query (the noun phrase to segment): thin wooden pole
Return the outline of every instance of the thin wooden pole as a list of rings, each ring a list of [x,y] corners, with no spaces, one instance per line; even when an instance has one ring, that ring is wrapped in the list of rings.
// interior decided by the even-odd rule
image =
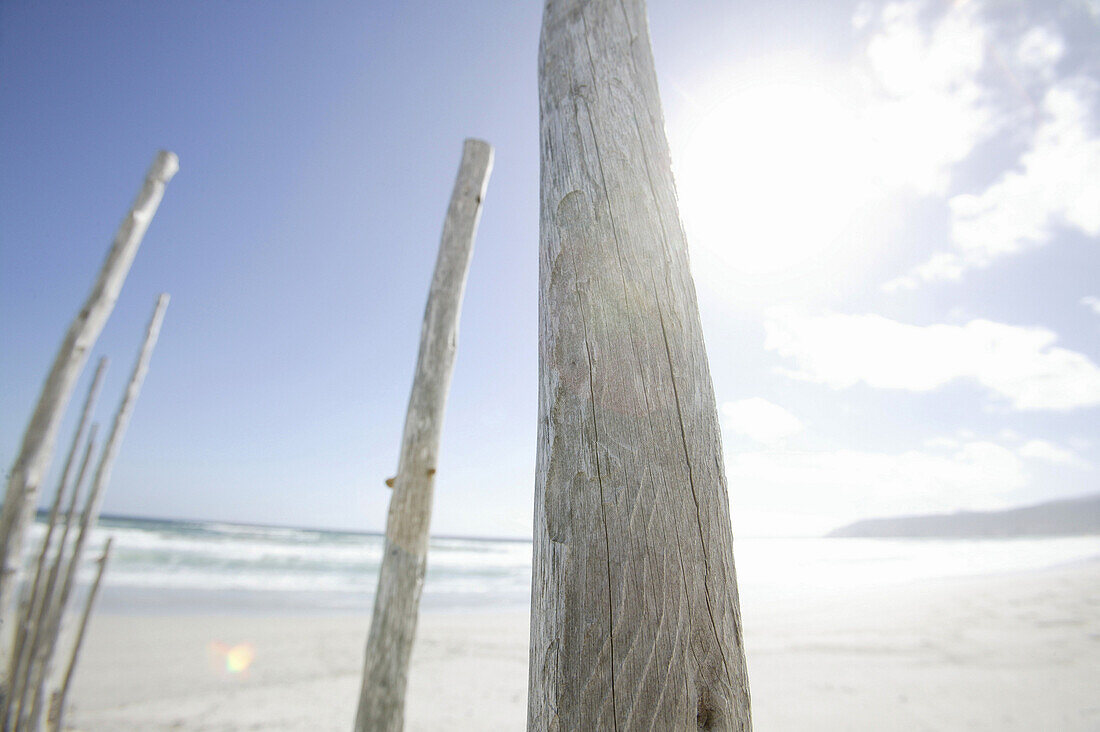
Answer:
[[[24,536],[37,504],[40,483],[49,468],[56,434],[76,381],[91,350],[111,313],[143,237],[162,199],[166,184],[178,170],[178,159],[172,152],[161,151],[157,155],[144,180],[143,186],[128,214],[122,221],[92,290],[67,331],[54,360],[23,438],[19,453],[11,470],[0,518],[0,659],[9,657],[17,617],[16,594],[21,569],[20,562]],[[0,697],[6,693],[7,680],[0,677]]]
[[[99,361],[87,394],[74,436],[65,461],[48,517],[46,530],[36,564],[32,586],[26,602],[21,604],[15,641],[12,647],[10,659],[3,659],[2,662],[12,664],[8,678],[16,678],[15,674],[21,666],[29,626],[33,618],[37,617],[41,609],[43,589],[42,581],[46,572],[46,560],[50,550],[60,508],[68,488],[75,456],[83,438],[100,388],[108,360],[103,356]],[[0,701],[0,719],[6,719],[10,701],[6,698]]]
[[[99,361],[85,400],[80,419],[72,441],[56,491],[47,522],[47,530],[42,543],[42,547],[37,560],[31,597],[36,599],[39,595],[40,580],[44,573],[46,559],[61,506],[68,488],[74,459],[90,420],[95,401],[98,394],[108,361],[107,357],[101,357]]]
[[[493,159],[492,146],[479,140],[466,140],[446,219],[423,322],[418,359],[405,423],[399,464],[388,512],[385,547],[366,650],[365,668],[355,727],[356,731],[402,730],[409,657],[413,642],[426,563],[429,525],[440,435],[456,350],[458,322],[469,262]]]
[[[88,494],[74,546],[66,567],[59,594],[54,598],[45,617],[42,637],[36,646],[28,672],[28,687],[33,699],[30,720],[40,720],[43,709],[42,685],[49,672],[60,629],[61,620],[71,592],[86,541],[98,518],[104,489],[109,481],[115,460],[149,367],[149,363],[158,339],[165,311],[169,302],[168,294],[161,294],[158,298],[135,366],[112,425],[111,431],[99,460],[92,486]],[[33,729],[41,729],[41,723],[35,723]]]
[[[53,560],[50,564],[47,582],[42,583],[44,568],[40,563],[34,581],[35,589],[26,603],[20,619],[19,636],[13,650],[9,677],[12,681],[11,692],[4,701],[0,719],[11,720],[11,702],[23,700],[28,668],[53,596],[60,566],[63,562],[69,534],[72,526],[75,507],[85,475],[95,448],[98,425],[93,423],[88,433],[85,450],[69,500],[64,525]],[[42,555],[46,553],[46,542],[43,543]],[[51,524],[56,519],[51,515]]]
[[[72,680],[89,620],[110,555],[113,541],[113,537],[108,537],[103,552],[98,561],[98,570],[93,584],[89,592],[74,641],[71,650],[68,664],[59,689],[51,695],[49,713],[47,719],[47,730],[58,730],[62,728],[66,697]]]
[[[750,730],[751,724],[727,491],[716,406],[676,195],[642,0],[550,0],[545,3],[539,57],[541,176],[539,339],[540,375],[528,716],[528,729],[693,729]]]

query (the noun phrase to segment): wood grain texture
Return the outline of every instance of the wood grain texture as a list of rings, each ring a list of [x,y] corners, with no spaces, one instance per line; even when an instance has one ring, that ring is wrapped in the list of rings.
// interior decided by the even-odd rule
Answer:
[[[359,731],[402,730],[404,722],[404,702],[409,664],[425,570],[434,483],[441,430],[457,345],[457,330],[466,278],[493,158],[492,146],[478,140],[466,140],[444,228],[423,322],[417,363],[404,429],[397,476],[387,483],[393,490],[388,512],[385,546],[366,651],[363,679],[355,726]]]
[[[162,199],[167,184],[178,170],[178,159],[172,152],[160,151],[147,173],[140,192],[120,226],[92,289],[62,341],[23,438],[19,452],[10,473],[0,519],[0,659],[9,657],[17,613],[16,595],[21,567],[19,563],[25,533],[37,505],[40,483],[49,467],[56,435],[74,386],[90,352],[111,313],[144,235]],[[8,680],[0,677],[0,696],[4,695]]]
[[[528,728],[532,730],[751,729],[749,695],[743,650],[728,501],[718,419],[665,135],[643,3],[639,0],[551,0],[545,4],[539,60],[541,176],[539,350],[540,370]]]

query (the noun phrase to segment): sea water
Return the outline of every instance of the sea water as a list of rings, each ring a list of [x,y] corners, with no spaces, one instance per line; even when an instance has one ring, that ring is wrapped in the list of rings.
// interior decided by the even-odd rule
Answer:
[[[369,613],[377,581],[384,540],[380,534],[194,521],[173,521],[104,517],[91,537],[80,579],[85,586],[94,574],[93,562],[108,535],[114,538],[111,560],[104,578],[97,610],[110,613],[297,614],[306,612]],[[1100,557],[1100,536],[1083,537],[961,540],[957,539],[774,538],[741,537],[735,540],[736,571],[742,597],[752,594],[781,595],[797,592],[904,583],[927,579],[1025,572]],[[421,608],[427,612],[474,610],[520,610],[529,607],[532,545],[526,540],[435,537],[431,539]],[[45,530],[37,523],[25,557],[29,564]]]

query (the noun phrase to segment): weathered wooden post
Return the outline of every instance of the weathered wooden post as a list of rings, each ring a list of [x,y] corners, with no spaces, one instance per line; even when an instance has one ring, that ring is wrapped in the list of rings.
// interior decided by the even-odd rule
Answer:
[[[89,591],[84,608],[70,652],[69,659],[59,687],[51,696],[46,722],[48,730],[62,730],[65,703],[77,662],[90,617],[110,555],[113,541],[113,537],[108,538],[98,562],[98,568],[95,579]]]
[[[61,621],[73,587],[85,544],[98,519],[104,490],[110,478],[114,463],[149,367],[150,361],[158,339],[164,315],[169,302],[169,294],[160,294],[146,330],[144,340],[125,392],[114,418],[111,430],[100,457],[82,515],[79,530],[61,581],[60,589],[40,619],[39,639],[33,649],[33,654],[27,671],[28,679],[18,723],[20,729],[31,720],[31,729],[40,729],[45,710],[43,684],[48,675],[60,631]]]
[[[78,424],[66,459],[47,521],[47,528],[38,557],[30,595],[31,601],[31,618],[35,614],[34,609],[40,594],[40,581],[45,573],[46,562],[61,507],[68,489],[74,460],[89,423],[107,365],[108,359],[101,356],[87,394]],[[22,618],[17,632],[23,632]]]
[[[416,627],[425,568],[433,490],[441,430],[456,350],[458,322],[469,262],[493,159],[492,147],[485,142],[471,139],[464,142],[462,158],[446,218],[422,327],[418,358],[404,429],[397,475],[389,482],[393,490],[387,518],[385,547],[366,650],[364,671],[355,730],[374,732],[403,729],[409,657]]]
[[[138,248],[163,196],[166,185],[178,170],[178,159],[172,152],[160,151],[146,175],[142,188],[128,214],[122,221],[93,288],[65,335],[43,387],[9,477],[0,520],[0,658],[9,658],[16,616],[16,601],[23,537],[36,508],[40,484],[50,464],[56,434],[75,383],[89,354],[114,306]],[[7,680],[0,677],[0,697],[6,694]]]
[[[24,702],[35,651],[45,634],[43,629],[49,614],[61,568],[65,564],[67,541],[73,525],[75,508],[91,457],[95,449],[98,424],[93,423],[89,430],[84,453],[65,514],[65,522],[53,559],[50,563],[47,576],[45,567],[38,568],[34,581],[41,589],[32,605],[28,601],[25,613],[21,613],[19,631],[11,660],[11,680],[10,693],[4,704],[1,718],[14,729],[21,712],[19,705]]]
[[[87,394],[70,449],[67,455],[47,522],[47,527],[38,556],[32,584],[24,602],[20,602],[20,610],[10,659],[0,659],[8,668],[8,678],[14,679],[13,693],[19,694],[19,674],[25,663],[25,659],[29,652],[28,634],[35,619],[39,617],[44,600],[48,592],[43,581],[46,576],[46,563],[62,504],[68,487],[75,456],[88,425],[107,365],[107,359],[103,356],[98,364]],[[74,497],[82,480],[88,457],[87,451],[72,492]],[[10,701],[8,697],[0,701],[0,719],[7,720]],[[89,444],[94,440],[95,426],[93,424]],[[63,538],[58,551],[59,557],[64,545]],[[69,532],[66,524],[65,536]]]
[[[716,407],[672,173],[642,0],[550,0],[545,4],[539,58],[541,178],[539,341],[540,372],[528,728],[532,730],[751,729],[749,693],[743,650],[727,491]]]
[[[47,634],[45,630],[61,568],[65,564],[67,541],[72,528],[77,500],[92,455],[95,449],[98,424],[93,423],[90,428],[83,458],[68,505],[64,525],[53,560],[50,564],[48,577],[43,586],[40,598],[33,611],[28,607],[26,632],[15,646],[18,656],[13,654],[10,693],[10,704],[5,700],[2,717],[12,730],[18,730],[18,721],[24,712],[28,691],[36,650]],[[36,575],[36,584],[41,579]]]

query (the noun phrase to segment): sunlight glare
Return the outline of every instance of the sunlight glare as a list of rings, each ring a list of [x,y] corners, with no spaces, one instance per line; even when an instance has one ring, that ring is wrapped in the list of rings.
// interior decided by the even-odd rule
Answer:
[[[854,214],[874,196],[872,146],[866,135],[861,135],[856,115],[820,86],[784,81],[752,84],[735,90],[698,117],[694,128],[689,130],[677,159],[676,174],[682,213],[691,245],[712,250],[738,275],[769,275],[808,266],[829,270],[825,257]]]

